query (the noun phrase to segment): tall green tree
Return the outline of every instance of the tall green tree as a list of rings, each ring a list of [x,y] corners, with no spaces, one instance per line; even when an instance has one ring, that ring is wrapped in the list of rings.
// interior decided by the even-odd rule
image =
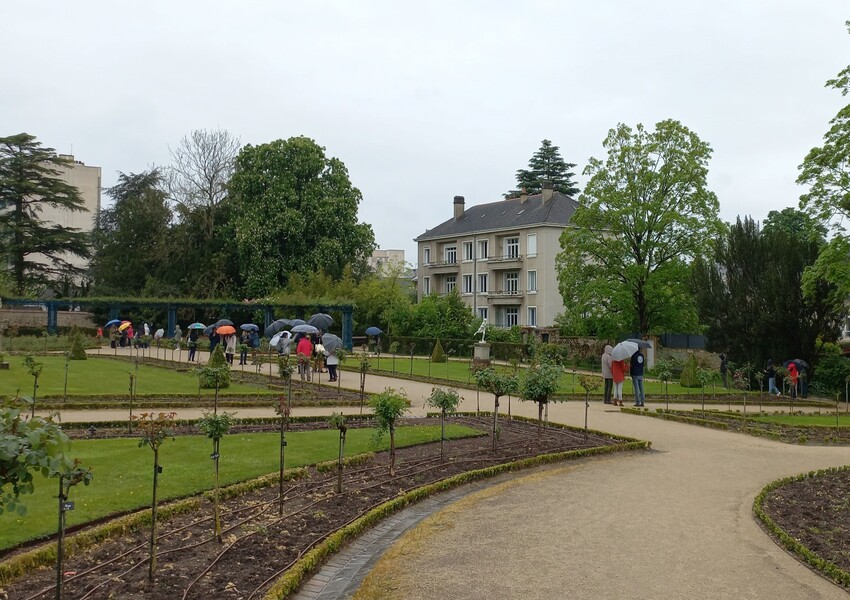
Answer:
[[[87,212],[77,188],[61,179],[62,169],[72,165],[69,161],[59,156],[53,148],[44,147],[31,134],[21,133],[0,139],[0,264],[12,280],[15,293],[22,295],[38,292],[40,287],[46,284],[71,277],[82,275],[83,270],[68,261],[72,256],[88,258],[90,254],[87,234],[79,229],[45,220],[42,214],[47,207],[73,212]]]
[[[112,206],[102,210],[93,236],[95,252],[90,269],[94,289],[97,293],[121,295],[140,294],[150,278],[160,283],[155,286],[161,296],[170,291],[164,289],[164,272],[173,265],[168,258],[169,233],[172,217],[160,172],[154,169],[140,174],[119,174],[118,183],[105,191],[115,202]]]
[[[819,245],[824,244],[828,229],[822,222],[808,214],[792,207],[787,207],[780,211],[770,211],[763,222],[762,229],[766,234],[776,230],[782,230],[794,237],[804,240],[810,240]]]
[[[541,143],[541,147],[533,154],[528,163],[528,169],[520,169],[516,172],[517,190],[513,190],[507,193],[508,196],[517,196],[523,189],[530,194],[537,194],[541,192],[544,181],[551,181],[554,189],[566,195],[572,196],[580,192],[575,181],[575,174],[571,171],[576,165],[572,163],[568,163],[561,157],[559,147],[552,145],[551,140],[545,139]]]
[[[799,230],[796,234],[779,227],[761,229],[751,218],[740,219],[719,239],[711,256],[697,258],[693,265],[692,282],[701,322],[708,337],[710,349],[725,352],[735,362],[762,365],[767,358],[802,358],[814,364],[818,339],[835,341],[844,313],[843,299],[835,294],[834,287],[823,279],[817,281],[811,295],[804,296],[802,290],[803,272],[817,260],[822,243],[811,239],[810,232]]]
[[[831,121],[822,146],[812,148],[799,167],[798,184],[810,186],[808,190],[800,199],[800,208],[811,213],[823,223],[831,223],[837,233],[823,249],[816,263],[811,266],[805,277],[804,288],[807,295],[811,295],[816,287],[814,282],[823,278],[835,285],[838,295],[846,298],[850,297],[850,245],[844,223],[850,215],[850,104],[843,106]],[[827,80],[826,86],[838,90],[845,97],[850,91],[850,66],[846,66],[834,79]],[[850,20],[845,23],[850,33]]]
[[[339,277],[348,263],[362,268],[375,246],[371,225],[358,222],[357,210],[362,198],[360,191],[351,184],[347,168],[341,160],[326,156],[324,149],[307,137],[294,137],[256,146],[244,146],[237,159],[236,169],[229,186],[233,208],[232,230],[234,243],[246,292],[253,297],[264,296],[285,285],[291,274],[323,270],[334,277]]]
[[[569,227],[564,230],[556,263],[560,290],[567,308],[560,320],[563,327],[574,333],[592,333],[607,335],[635,331],[645,335],[666,330],[693,331],[697,324],[693,298],[687,286],[688,261],[709,251],[711,241],[724,229],[718,217],[719,202],[707,185],[708,163],[713,150],[695,134],[676,120],[664,120],[650,132],[640,124],[634,129],[622,124],[611,130],[604,142],[608,155],[605,161],[593,157],[584,171],[590,178]]]

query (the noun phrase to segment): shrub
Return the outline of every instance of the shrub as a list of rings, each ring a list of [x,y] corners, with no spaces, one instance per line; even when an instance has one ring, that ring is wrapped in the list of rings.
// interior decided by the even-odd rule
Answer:
[[[216,388],[216,378],[218,378],[218,385],[219,389],[229,388],[231,380],[231,372],[226,360],[221,343],[216,347],[206,367],[201,369],[199,374],[200,378],[201,387],[205,389],[212,389]]]
[[[850,374],[850,360],[841,355],[828,355],[820,358],[814,373],[813,384],[813,389],[816,381],[818,391],[827,391],[831,395],[837,392],[841,392],[843,398],[845,390],[845,384]]]
[[[432,362],[437,363],[444,363],[447,361],[447,357],[444,351],[441,343],[438,338],[433,350],[431,357]]]
[[[87,357],[83,343],[83,337],[78,327],[75,324],[71,331],[71,335],[70,360],[86,360]]]
[[[699,369],[696,358],[692,353],[688,358],[685,365],[680,378],[680,386],[688,388],[696,388],[702,386],[698,376]]]

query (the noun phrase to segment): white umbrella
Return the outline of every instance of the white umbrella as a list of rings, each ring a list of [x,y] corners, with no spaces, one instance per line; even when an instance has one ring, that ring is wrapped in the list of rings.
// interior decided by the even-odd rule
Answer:
[[[617,344],[613,349],[611,353],[611,360],[626,360],[640,350],[637,343],[630,341],[624,341]]]
[[[271,338],[270,343],[270,347],[276,347],[280,340],[282,336],[282,333],[277,333]]]

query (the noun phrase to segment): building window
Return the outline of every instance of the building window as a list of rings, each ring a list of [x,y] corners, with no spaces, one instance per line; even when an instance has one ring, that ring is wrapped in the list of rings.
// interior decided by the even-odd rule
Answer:
[[[456,276],[452,275],[448,275],[445,279],[445,293],[448,294],[454,291],[456,286]]]
[[[527,289],[529,293],[537,293],[537,270],[529,270],[527,273]]]
[[[504,283],[505,284],[504,291],[507,293],[517,293],[519,290],[519,282],[518,273],[515,272],[511,273],[506,273]]]
[[[537,255],[537,233],[533,234],[528,234],[527,239],[527,247],[526,256],[533,257]]]
[[[507,258],[519,258],[519,237],[511,237],[509,238],[505,238],[505,252],[504,256]]]
[[[473,274],[463,274],[463,294],[469,294],[473,293]]]
[[[537,311],[536,307],[528,307],[528,319],[527,324],[530,326],[537,326]]]
[[[427,265],[431,263],[431,256],[430,247],[424,247],[423,250],[423,263]]]
[[[518,314],[519,309],[515,307],[509,307],[505,309],[505,326],[511,327],[519,325]]]
[[[473,242],[463,242],[463,261],[470,261],[474,259],[473,252]]]
[[[445,262],[448,264],[453,264],[457,263],[457,250],[455,245],[450,246],[445,246]]]
[[[430,281],[430,277],[424,277],[423,279],[423,283],[422,290],[423,296],[425,296],[430,295],[431,291]]]
[[[478,241],[478,253],[477,257],[479,260],[483,259],[487,259],[489,255],[488,250],[488,240],[484,239]]]
[[[484,293],[488,292],[488,273],[478,274],[478,293]]]
[[[486,307],[479,307],[478,310],[478,317],[484,320],[488,319],[488,308]]]

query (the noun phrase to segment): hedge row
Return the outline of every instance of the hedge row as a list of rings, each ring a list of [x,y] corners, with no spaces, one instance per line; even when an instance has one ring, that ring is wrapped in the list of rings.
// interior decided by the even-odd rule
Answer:
[[[785,548],[794,554],[801,560],[821,573],[827,578],[844,587],[850,587],[850,574],[833,563],[819,556],[785,531],[768,515],[763,506],[765,500],[770,492],[787,484],[850,469],[850,465],[823,469],[780,479],[769,484],[756,496],[753,506],[753,513],[772,537]]]

